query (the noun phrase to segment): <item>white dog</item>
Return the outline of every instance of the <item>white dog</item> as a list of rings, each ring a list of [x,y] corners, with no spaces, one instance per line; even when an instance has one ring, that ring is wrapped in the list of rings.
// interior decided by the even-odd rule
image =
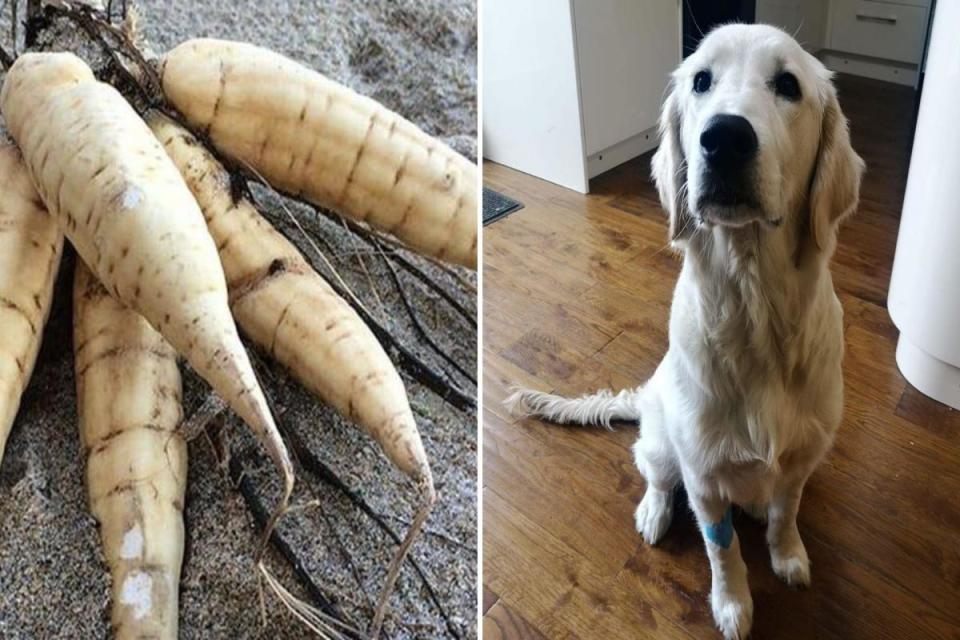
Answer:
[[[667,353],[648,383],[637,389],[568,399],[532,391],[519,391],[506,401],[513,410],[559,422],[609,425],[612,420],[639,420],[641,434],[633,449],[648,488],[636,512],[636,528],[651,545],[661,539],[672,518],[674,488],[682,480],[704,538],[712,570],[711,605],[716,624],[726,638],[745,638],[752,624],[753,604],[737,536],[731,527],[731,502],[767,518],[767,536],[773,569],[787,584],[805,586],[810,582],[809,560],[795,522],[804,483],[831,445],[842,414],[842,310],[828,269],[839,221],[855,210],[864,163],[851,147],[846,120],[839,107],[830,72],[783,31],[762,25],[727,25],[712,31],[674,73],[661,116],[661,144],[653,159],[653,175],[669,219],[671,245],[683,252],[684,262],[673,296]]]

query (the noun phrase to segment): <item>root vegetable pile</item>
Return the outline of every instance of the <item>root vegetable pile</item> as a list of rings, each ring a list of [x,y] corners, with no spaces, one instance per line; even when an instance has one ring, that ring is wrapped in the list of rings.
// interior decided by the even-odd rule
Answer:
[[[29,53],[21,56],[9,71],[0,96],[0,110],[25,159],[45,205],[86,264],[114,297],[146,318],[254,431],[284,475],[284,506],[293,488],[293,467],[230,314],[226,283],[214,243],[208,234],[199,207],[164,150],[128,102],[110,85],[97,81],[87,64],[71,53]]]
[[[252,430],[283,476],[283,496],[265,535],[286,509],[294,485],[294,469],[237,329],[311,391],[365,431],[421,492],[421,506],[393,559],[371,622],[370,636],[378,636],[399,570],[436,499],[430,467],[401,378],[381,345],[358,315],[230,182],[234,177],[196,135],[154,110],[144,119],[115,88],[96,79],[87,64],[71,53],[25,53],[16,58],[0,89],[0,110],[16,145],[0,146],[0,458],[37,355],[66,236],[79,255],[74,284],[74,350],[81,440],[84,446],[90,509],[98,521],[105,558],[112,577],[111,623],[118,638],[176,638],[179,580],[184,548],[183,506],[187,459],[177,358],[181,356]],[[172,50],[158,64],[164,98],[227,159],[286,193],[329,208],[390,234],[429,257],[475,267],[477,231],[476,166],[395,113],[275,53],[248,44],[194,39]]]

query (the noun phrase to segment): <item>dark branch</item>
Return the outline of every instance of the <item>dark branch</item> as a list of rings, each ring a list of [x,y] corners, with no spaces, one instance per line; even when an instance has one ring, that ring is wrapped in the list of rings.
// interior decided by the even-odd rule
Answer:
[[[359,509],[370,518],[397,544],[401,544],[402,538],[361,496],[344,483],[336,473],[313,453],[294,430],[288,427],[285,432],[294,454],[304,468],[320,480],[341,492]],[[416,571],[428,593],[430,599],[435,605],[449,632],[456,638],[461,638],[459,630],[451,620],[427,574],[416,559],[411,555],[406,558]]]
[[[37,39],[41,31],[49,26],[49,22],[45,17],[42,8],[40,0],[28,0],[24,36],[24,44],[27,49],[34,47],[37,43]],[[17,0],[14,0],[15,5]],[[13,45],[16,46],[16,41]]]
[[[387,343],[393,347],[399,366],[410,375],[454,407],[462,411],[471,413],[476,411],[476,399],[462,390],[441,373],[437,372],[407,348],[385,328],[381,325],[362,307],[354,305],[355,309],[381,343]],[[330,281],[330,286],[342,297],[353,303],[337,283]]]
[[[475,284],[468,281],[460,271],[456,268],[435,258],[424,255],[422,258],[432,263],[435,268],[442,271],[447,275],[458,282],[462,289],[469,295],[474,295],[478,292]],[[372,229],[366,227],[365,233],[375,237],[382,243],[395,249],[408,249],[404,245],[397,240],[389,236]]]
[[[17,56],[17,46],[18,34],[17,30],[18,24],[18,17],[17,10],[18,4],[17,0],[13,0],[11,7],[11,33],[12,47],[14,56]]]
[[[389,254],[402,268],[413,275],[424,284],[440,295],[467,322],[468,326],[475,329],[477,325],[475,311],[469,310],[453,297],[446,289],[442,287],[419,267],[410,261],[404,256],[401,253],[391,250]]]
[[[359,628],[338,607],[329,600],[304,567],[303,563],[291,546],[275,528],[270,538],[271,543],[290,565],[297,579],[318,607],[325,613],[351,628]],[[244,473],[243,465],[236,456],[231,456],[229,463],[230,477],[235,486],[238,486],[246,504],[261,531],[268,525],[271,515],[261,499],[249,475]],[[362,637],[347,630],[342,630],[347,635],[358,639]]]
[[[12,65],[13,65],[14,59],[0,44],[0,63],[4,68],[4,70],[9,70]]]
[[[380,254],[388,268],[407,313],[420,336],[434,351],[459,373],[476,385],[476,379],[475,374],[469,372],[436,343],[422,324],[416,311],[411,304],[399,275],[389,256],[384,252],[380,243],[375,242],[376,247],[380,250]]]
[[[395,251],[390,251],[400,265],[412,273],[450,304],[468,323],[472,327],[476,326],[476,317],[466,309],[448,292],[434,280],[428,276],[421,270]],[[316,212],[335,222],[343,221],[351,232],[360,237],[374,252],[388,242],[386,238],[366,227],[351,220],[344,218],[308,203],[303,203],[310,206]]]

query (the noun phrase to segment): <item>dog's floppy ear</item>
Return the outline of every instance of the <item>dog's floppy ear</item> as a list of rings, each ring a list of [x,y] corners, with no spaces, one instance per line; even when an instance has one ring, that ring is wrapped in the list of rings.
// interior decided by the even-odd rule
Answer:
[[[667,212],[669,221],[669,236],[671,242],[678,240],[686,229],[685,221],[680,218],[686,215],[683,185],[686,181],[686,162],[680,141],[680,115],[678,106],[677,85],[676,80],[671,80],[666,99],[662,108],[659,125],[660,144],[652,160],[652,175],[657,187],[661,204]]]
[[[824,99],[824,107],[818,153],[810,190],[810,229],[818,249],[826,250],[835,236],[839,221],[854,212],[858,203],[860,184],[865,165],[851,146],[848,123],[840,108],[835,89],[827,79]]]

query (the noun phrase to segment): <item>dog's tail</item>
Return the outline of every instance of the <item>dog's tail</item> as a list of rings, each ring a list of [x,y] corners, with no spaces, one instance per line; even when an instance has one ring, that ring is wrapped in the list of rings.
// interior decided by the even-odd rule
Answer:
[[[503,403],[512,414],[519,417],[536,416],[559,424],[600,425],[610,429],[613,420],[640,421],[638,389],[623,390],[616,394],[609,390],[605,390],[575,398],[568,398],[527,389],[516,389]]]

